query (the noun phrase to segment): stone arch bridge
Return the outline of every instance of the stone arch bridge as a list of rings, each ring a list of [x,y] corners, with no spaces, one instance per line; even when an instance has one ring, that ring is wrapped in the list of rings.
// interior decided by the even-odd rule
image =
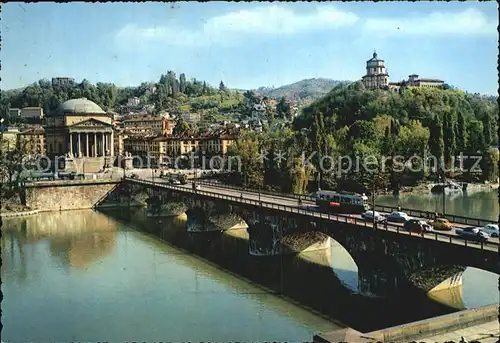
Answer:
[[[314,245],[324,243],[325,237],[331,237],[345,248],[357,265],[361,284],[375,285],[381,283],[390,290],[397,290],[400,285],[410,283],[427,292],[439,288],[453,287],[461,285],[461,277],[466,267],[470,266],[496,273],[500,272],[498,257],[498,244],[474,244],[443,234],[410,234],[390,225],[386,227],[379,226],[374,228],[371,223],[344,216],[311,211],[298,205],[294,206],[222,194],[214,190],[197,190],[187,186],[176,186],[135,179],[125,179],[112,191],[96,205],[96,207],[120,204],[137,204],[139,199],[146,199],[148,211],[154,214],[164,210],[172,212],[187,212],[188,218],[195,218],[199,224],[192,231],[222,231],[232,228],[243,220],[248,227],[249,238],[249,252],[255,255],[276,255],[288,253],[297,253]]]

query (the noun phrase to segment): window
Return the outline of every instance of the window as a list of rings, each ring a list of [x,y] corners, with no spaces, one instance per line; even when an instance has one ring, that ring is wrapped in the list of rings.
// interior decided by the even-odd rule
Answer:
[[[333,197],[333,201],[336,202],[340,202],[340,199],[338,195],[336,195]]]

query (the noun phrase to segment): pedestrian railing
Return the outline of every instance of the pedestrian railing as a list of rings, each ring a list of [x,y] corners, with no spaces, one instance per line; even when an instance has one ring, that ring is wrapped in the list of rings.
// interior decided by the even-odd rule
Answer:
[[[253,188],[240,187],[211,182],[204,180],[198,180],[195,182],[213,187],[249,192],[254,193],[259,193],[270,196],[287,198],[298,199],[313,202],[315,201],[315,197],[308,195],[303,195],[290,193],[272,192],[262,190],[260,191]],[[380,205],[375,204],[375,211],[386,212],[401,211],[407,213],[408,215],[420,218],[435,219],[436,213],[434,212],[408,208],[396,207],[398,206]],[[442,213],[437,216],[439,217],[448,219],[452,223],[475,226],[482,226],[493,223],[496,224],[499,222],[493,220],[467,217],[451,214],[447,214],[443,215]]]
[[[174,190],[178,191],[182,193],[200,195],[208,197],[226,200],[236,204],[241,203],[252,205],[262,208],[272,209],[329,220],[344,223],[348,223],[369,228],[373,228],[377,230],[388,231],[409,236],[415,236],[438,241],[489,251],[498,251],[499,244],[494,242],[479,242],[465,239],[452,234],[441,232],[425,232],[417,233],[405,230],[402,226],[386,222],[373,224],[370,220],[361,219],[344,214],[340,214],[314,211],[307,207],[291,206],[238,196],[228,195],[207,191],[194,189],[186,187],[143,180],[126,178],[126,180],[140,184]]]

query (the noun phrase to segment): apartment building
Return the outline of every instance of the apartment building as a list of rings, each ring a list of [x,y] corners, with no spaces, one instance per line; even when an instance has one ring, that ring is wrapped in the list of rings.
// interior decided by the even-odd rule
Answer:
[[[46,145],[45,130],[40,126],[28,128],[22,130],[17,134],[16,139],[17,146],[23,148],[28,154],[35,155],[45,155],[46,151]]]
[[[20,117],[31,123],[41,124],[44,117],[44,112],[42,108],[40,107],[26,107],[21,109],[20,113]]]
[[[188,155],[191,153],[197,153],[201,155],[210,156],[218,155],[219,156],[226,156],[229,148],[239,134],[239,129],[235,128],[228,129],[226,128],[219,128],[202,134],[198,134],[192,131],[188,131],[178,136],[165,136],[155,138],[154,153],[160,160],[173,159],[183,155]]]
[[[146,168],[147,158],[151,158],[151,161],[156,162],[159,160],[160,151],[158,142],[154,139],[158,137],[158,134],[154,132],[141,133],[129,132],[125,131],[121,133],[124,136],[123,141],[123,153],[120,155],[124,155],[128,153],[141,159],[143,164],[142,166]],[[134,161],[134,165],[138,167],[139,160]]]
[[[64,77],[55,77],[57,78],[52,78],[52,86],[66,86],[73,85],[75,82],[74,78]]]
[[[162,116],[141,116],[127,119],[122,121],[122,127],[130,132],[141,132],[152,131],[162,135],[171,135],[175,124],[173,118]]]

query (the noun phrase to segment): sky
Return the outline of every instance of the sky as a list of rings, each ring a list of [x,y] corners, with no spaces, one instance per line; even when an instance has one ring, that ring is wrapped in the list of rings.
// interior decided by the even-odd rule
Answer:
[[[169,70],[206,81],[215,86],[222,80],[229,88],[254,89],[261,86],[276,87],[308,78],[320,77],[338,80],[359,80],[365,73],[366,62],[376,49],[379,58],[384,59],[391,81],[399,81],[414,73],[426,78],[437,78],[466,91],[497,95],[498,83],[498,6],[496,2],[327,2],[281,3],[277,2],[231,3],[223,2],[129,3],[9,3],[2,5],[1,32],[1,90],[23,87],[43,78],[72,77],[79,81],[85,78],[92,82],[112,82],[119,86],[133,86],[145,82],[155,82]]]

